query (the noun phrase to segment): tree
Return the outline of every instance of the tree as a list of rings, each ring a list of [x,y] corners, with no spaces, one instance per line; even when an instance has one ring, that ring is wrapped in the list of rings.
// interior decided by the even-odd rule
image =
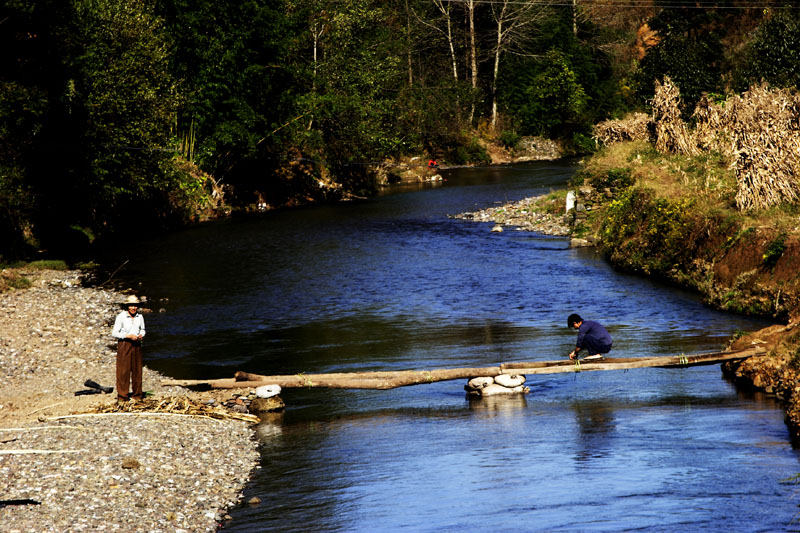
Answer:
[[[58,89],[64,79],[62,63],[65,46],[59,46],[58,27],[70,18],[68,7],[58,3],[18,1],[13,3],[5,2],[0,9],[0,46],[5,51],[0,56],[0,244],[0,257],[23,255],[34,243],[33,220],[38,204],[35,190],[31,185],[30,165],[42,157],[41,140],[47,130],[47,116]]]
[[[108,0],[60,2],[58,1],[17,2],[5,4],[4,41],[15,43],[8,70],[4,69],[3,92],[9,97],[2,112],[5,124],[25,124],[31,133],[8,143],[6,135],[17,135],[11,127],[4,132],[4,144],[18,163],[3,176],[3,188],[13,196],[28,195],[24,210],[16,199],[18,219],[15,224],[32,244],[70,251],[90,239],[93,234],[113,228],[116,221],[157,198],[166,187],[162,163],[168,158],[170,129],[174,116],[172,88],[167,71],[168,50],[159,18],[153,15],[153,3],[145,0]],[[20,107],[20,97],[31,99]]]
[[[563,52],[552,50],[546,54],[540,63],[540,67],[522,93],[518,114],[520,122],[524,124],[523,133],[558,137],[569,132],[585,112],[588,102],[588,98]]]
[[[500,2],[491,4],[492,16],[496,26],[493,50],[493,63],[491,85],[491,117],[490,121],[493,131],[497,122],[497,105],[498,79],[501,56],[504,52],[516,49],[521,50],[529,40],[525,32],[536,31],[535,24],[544,18],[548,11],[549,2],[520,3],[510,0],[504,0]]]
[[[715,30],[714,23],[718,21],[718,13],[712,8],[680,8],[661,0],[655,5],[668,4],[650,20],[649,25],[658,34],[658,44],[648,49],[637,73],[638,93],[643,100],[652,98],[654,91],[654,82],[668,75],[680,89],[685,109],[693,109],[703,93],[719,90],[721,83],[721,71],[723,59],[723,50],[719,34]]]
[[[170,70],[180,82],[178,88],[181,104],[177,119],[177,130],[182,133],[192,128],[196,141],[197,162],[201,168],[233,187],[237,197],[244,203],[248,202],[253,191],[275,190],[276,196],[290,194],[272,171],[278,167],[297,130],[304,129],[311,117],[307,114],[298,120],[299,93],[304,92],[302,86],[307,78],[305,66],[293,65],[289,60],[294,40],[306,35],[308,27],[293,20],[299,16],[282,0],[221,1],[203,0],[159,0],[168,31],[173,41]]]
[[[736,88],[741,91],[746,90],[751,85],[763,80],[776,87],[800,87],[800,13],[795,9],[778,10],[763,20],[755,32],[743,55],[744,59],[735,73]]]
[[[150,0],[89,0],[76,2],[76,35],[80,43],[80,51],[75,58],[76,91],[82,103],[81,122],[77,123],[86,152],[87,178],[80,192],[92,198],[91,209],[94,220],[86,221],[94,225],[120,218],[127,218],[122,212],[164,205],[164,194],[170,187],[162,167],[172,156],[172,127],[177,109],[176,86],[168,71],[169,49],[162,19],[154,14],[154,2]]]

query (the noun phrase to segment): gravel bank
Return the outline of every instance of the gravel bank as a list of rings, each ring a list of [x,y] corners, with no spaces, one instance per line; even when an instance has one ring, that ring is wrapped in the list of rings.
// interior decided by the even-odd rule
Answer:
[[[259,456],[252,429],[245,422],[164,414],[110,414],[57,418],[115,402],[116,394],[74,396],[88,378],[106,386],[115,386],[115,343],[109,334],[123,296],[112,291],[82,287],[78,271],[31,271],[25,275],[34,282],[32,288],[0,294],[0,517],[4,531],[215,531],[230,507],[237,504],[251,471],[258,466]],[[158,396],[186,395],[186,389],[161,387],[162,375],[144,368],[144,389]]]
[[[524,198],[519,201],[477,211],[453,215],[452,218],[470,220],[478,222],[493,222],[498,225],[509,227],[514,227],[518,230],[527,231],[533,231],[547,235],[564,236],[570,235],[571,231],[563,216],[559,217],[544,213],[538,212],[537,205],[545,196]]]

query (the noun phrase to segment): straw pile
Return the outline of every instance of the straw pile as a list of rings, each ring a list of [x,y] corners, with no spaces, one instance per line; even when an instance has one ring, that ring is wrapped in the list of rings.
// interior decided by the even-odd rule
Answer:
[[[89,412],[98,413],[164,413],[206,417],[218,419],[234,419],[254,423],[259,422],[259,418],[255,415],[231,411],[220,405],[211,405],[198,402],[186,397],[174,397],[145,398],[134,402],[118,402],[108,405],[96,407]]]
[[[753,86],[743,94],[730,96],[723,105],[714,104],[705,96],[694,109],[695,129],[691,132],[681,118],[679,89],[666,76],[662,85],[656,81],[656,92],[653,102],[653,119],[655,123],[655,146],[660,152],[688,155],[698,155],[701,149],[717,151],[730,160],[730,166],[737,179],[736,207],[742,211],[768,208],[784,202],[800,201],[800,180],[796,179],[800,172],[800,94],[791,89],[771,89],[764,83]]]
[[[612,119],[601,122],[595,125],[593,129],[593,138],[597,141],[607,146],[614,143],[620,142],[640,140],[649,140],[649,124],[652,122],[650,116],[644,113],[636,112],[627,115],[621,119]]]
[[[800,168],[800,95],[790,89],[770,89],[764,83],[751,87],[749,91],[729,98],[723,116],[723,127],[730,137],[732,164],[738,183],[736,203],[738,209],[745,210],[767,208],[785,202],[794,202],[800,199],[800,183],[796,177]]]
[[[693,114],[693,118],[695,122],[694,139],[697,146],[702,149],[712,151],[717,151],[729,157],[732,155],[730,144],[726,131],[723,125],[723,118],[724,108],[718,104],[713,103],[705,94],[697,104]]]
[[[653,118],[655,125],[655,148],[662,153],[674,153],[686,155],[697,155],[699,151],[692,135],[682,118],[680,109],[681,103],[680,92],[678,88],[669,77],[665,77],[663,83],[656,82],[655,96],[652,102]]]

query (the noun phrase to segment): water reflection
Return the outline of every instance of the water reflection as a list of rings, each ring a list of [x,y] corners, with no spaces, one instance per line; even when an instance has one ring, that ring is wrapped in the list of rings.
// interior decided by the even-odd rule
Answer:
[[[516,416],[514,412],[527,407],[526,394],[505,394],[503,395],[496,395],[484,397],[467,396],[470,411],[485,412],[500,415]]]
[[[615,429],[614,407],[610,404],[602,402],[574,402],[572,406],[577,424],[578,431],[576,442],[575,458],[577,463],[586,463],[593,459],[605,457],[613,447],[612,445]]]

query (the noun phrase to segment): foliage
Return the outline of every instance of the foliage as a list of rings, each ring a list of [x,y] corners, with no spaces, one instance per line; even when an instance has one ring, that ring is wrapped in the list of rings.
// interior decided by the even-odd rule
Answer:
[[[455,164],[467,164],[490,163],[491,159],[486,150],[474,137],[463,144],[456,146],[454,150],[448,154],[448,159]]]
[[[16,232],[18,242],[77,253],[93,232],[114,230],[121,219],[130,220],[130,212],[158,213],[160,200],[171,184],[164,181],[159,165],[164,156],[161,150],[169,144],[175,101],[167,60],[168,50],[160,19],[153,14],[153,1],[88,0],[69,2],[27,2],[23,1],[5,4],[6,23],[16,32],[2,35],[13,51],[2,84],[9,98],[0,109],[0,124],[12,125],[1,130],[6,155],[1,187],[15,202],[7,212],[4,225]],[[21,126],[27,133],[19,136]]]
[[[581,132],[575,132],[572,137],[572,144],[578,153],[589,154],[597,151],[599,148],[598,144],[592,137]]]
[[[764,81],[775,87],[800,87],[800,12],[796,9],[780,9],[770,16],[764,19],[755,32],[743,55],[744,59],[733,75],[736,88],[740,91],[748,89],[752,84]]]
[[[32,286],[32,282],[27,278],[15,271],[2,271],[0,274],[0,293],[15,289],[25,289]]]
[[[574,128],[580,121],[587,109],[589,100],[565,54],[556,50],[550,50],[540,61],[533,65],[525,72],[518,74],[517,81],[521,86],[518,91],[512,91],[512,87],[508,87],[509,92],[504,94],[503,102],[508,107],[514,107],[520,126],[520,134],[527,135],[559,136]]]
[[[655,90],[655,82],[667,76],[679,87],[683,103],[683,111],[692,111],[704,92],[717,91],[721,85],[721,75],[724,56],[719,32],[715,30],[720,18],[716,9],[690,7],[680,8],[670,4],[670,7],[659,11],[649,22],[649,26],[658,33],[658,43],[647,50],[634,77],[637,92],[643,103],[652,98]],[[664,0],[658,0],[655,5],[670,3]]]
[[[634,184],[634,179],[630,168],[617,168],[609,169],[604,172],[593,174],[588,177],[589,183],[596,189],[600,190],[607,188],[626,189]]]
[[[494,82],[490,50],[497,27],[490,4],[475,5],[476,71],[472,71],[465,3],[443,3],[444,10],[429,1],[383,2],[376,0],[250,0],[243,2],[200,0],[12,0],[0,7],[0,164],[0,254],[19,257],[37,250],[80,252],[97,240],[130,224],[133,212],[140,232],[160,224],[193,220],[198,212],[213,210],[211,184],[224,183],[234,203],[250,204],[256,196],[277,205],[331,198],[318,183],[336,183],[331,189],[370,195],[374,187],[373,165],[392,157],[428,153],[447,163],[484,163],[490,160],[472,130],[490,116]],[[498,130],[479,132],[513,149],[520,135],[533,134],[561,138],[582,153],[596,149],[589,135],[593,124],[626,112],[633,102],[627,80],[638,79],[638,96],[648,98],[654,80],[670,73],[689,107],[703,91],[720,90],[729,76],[720,43],[737,27],[712,7],[677,8],[659,0],[654,11],[633,9],[622,18],[595,16],[598,6],[583,5],[577,10],[543,7],[541,18],[519,28],[501,60],[497,89],[500,117]],[[797,15],[789,9],[764,14],[747,12],[754,21],[764,17],[738,73],[742,80],[757,76],[796,86]],[[632,74],[636,61],[625,53],[646,12],[659,38]],[[200,168],[208,178],[185,167],[184,162]]]
[[[513,131],[505,130],[501,132],[499,138],[500,142],[504,147],[508,149],[512,149],[516,148],[521,138],[519,134]]]
[[[687,198],[672,200],[656,196],[652,190],[639,187],[631,187],[620,194],[608,205],[606,215],[601,228],[602,244],[603,251],[611,257],[614,262],[629,270],[649,274],[666,274],[675,266],[690,256],[690,249],[686,245],[686,230],[690,224],[686,209],[692,204],[692,200]]]
[[[786,233],[781,233],[767,244],[762,258],[764,266],[768,268],[773,269],[783,254],[786,249],[786,241],[787,237]]]

